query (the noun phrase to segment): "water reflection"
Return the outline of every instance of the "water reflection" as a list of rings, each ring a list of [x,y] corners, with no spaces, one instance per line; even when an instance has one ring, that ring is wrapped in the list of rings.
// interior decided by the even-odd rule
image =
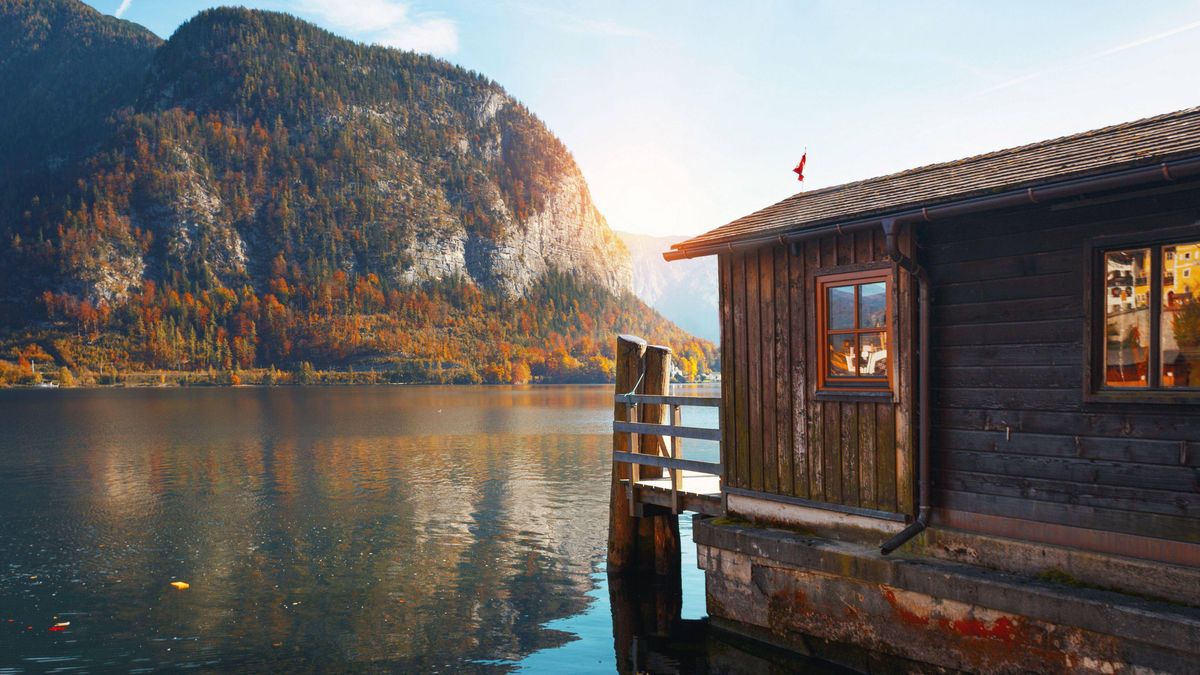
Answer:
[[[608,387],[512,390],[432,388],[0,392],[0,422],[9,430],[0,444],[0,548],[7,565],[0,570],[0,666],[41,669],[39,658],[95,668],[186,666],[301,670],[353,666],[426,671],[505,670],[535,651],[564,644],[577,637],[543,625],[586,610],[605,543],[611,393]],[[72,623],[64,633],[47,632],[58,619]],[[175,578],[192,584],[186,592],[167,586]]]

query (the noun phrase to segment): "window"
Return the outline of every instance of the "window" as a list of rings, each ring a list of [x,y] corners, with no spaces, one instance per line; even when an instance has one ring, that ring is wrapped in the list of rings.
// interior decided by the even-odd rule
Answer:
[[[891,340],[890,297],[891,293],[891,274],[889,270],[872,271],[829,275],[817,278],[819,339],[820,388],[824,390],[861,391],[891,391],[892,358],[888,357]]]
[[[1200,389],[1200,283],[1193,279],[1192,270],[1200,265],[1200,241],[1193,241],[1107,251],[1103,252],[1104,290],[1102,295],[1104,320],[1101,387],[1112,390],[1163,390]]]

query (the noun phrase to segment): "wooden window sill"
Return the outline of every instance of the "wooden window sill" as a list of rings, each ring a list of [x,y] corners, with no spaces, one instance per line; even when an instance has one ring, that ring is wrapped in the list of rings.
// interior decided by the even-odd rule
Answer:
[[[821,401],[866,402],[896,402],[896,398],[893,392],[889,390],[880,390],[876,391],[866,390],[819,390],[814,393],[814,400]]]

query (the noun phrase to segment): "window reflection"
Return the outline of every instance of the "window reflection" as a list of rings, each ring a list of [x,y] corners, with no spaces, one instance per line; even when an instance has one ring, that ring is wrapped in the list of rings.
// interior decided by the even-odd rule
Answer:
[[[859,285],[860,300],[859,313],[859,328],[884,328],[886,319],[886,283],[881,282]]]
[[[828,338],[828,348],[829,352],[828,363],[828,375],[832,377],[845,377],[857,375],[856,346],[855,334],[849,333],[846,334],[830,334]]]
[[[828,297],[829,329],[855,329],[855,286],[840,286],[828,288]]]
[[[1149,296],[1150,248],[1108,252],[1105,256],[1105,305],[1106,325],[1105,348],[1105,381],[1108,386],[1121,387],[1147,387],[1150,328]]]
[[[865,333],[860,336],[859,363],[859,375],[874,377],[887,377],[886,333]]]
[[[1200,271],[1200,242],[1194,242],[1163,247],[1162,274],[1162,306],[1160,330],[1160,349],[1163,387],[1179,387],[1200,388],[1200,302],[1197,297]]]

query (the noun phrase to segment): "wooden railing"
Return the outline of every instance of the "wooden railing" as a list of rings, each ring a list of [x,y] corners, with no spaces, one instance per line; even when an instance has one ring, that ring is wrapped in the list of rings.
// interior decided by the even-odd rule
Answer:
[[[682,439],[691,439],[721,442],[721,429],[682,426],[682,407],[721,407],[721,397],[709,397],[625,394],[617,394],[614,402],[626,405],[627,421],[616,420],[613,424],[613,433],[629,433],[628,448],[639,448],[638,436],[656,435],[663,438],[667,456],[634,452],[613,452],[613,462],[629,464],[630,468],[629,499],[631,513],[636,511],[636,487],[640,479],[640,466],[658,467],[667,470],[670,480],[672,512],[679,513],[679,492],[684,489],[682,471],[690,471],[721,476],[723,468],[720,463],[683,459]],[[670,424],[658,424],[637,422],[637,408],[638,404],[665,405],[670,407]]]

